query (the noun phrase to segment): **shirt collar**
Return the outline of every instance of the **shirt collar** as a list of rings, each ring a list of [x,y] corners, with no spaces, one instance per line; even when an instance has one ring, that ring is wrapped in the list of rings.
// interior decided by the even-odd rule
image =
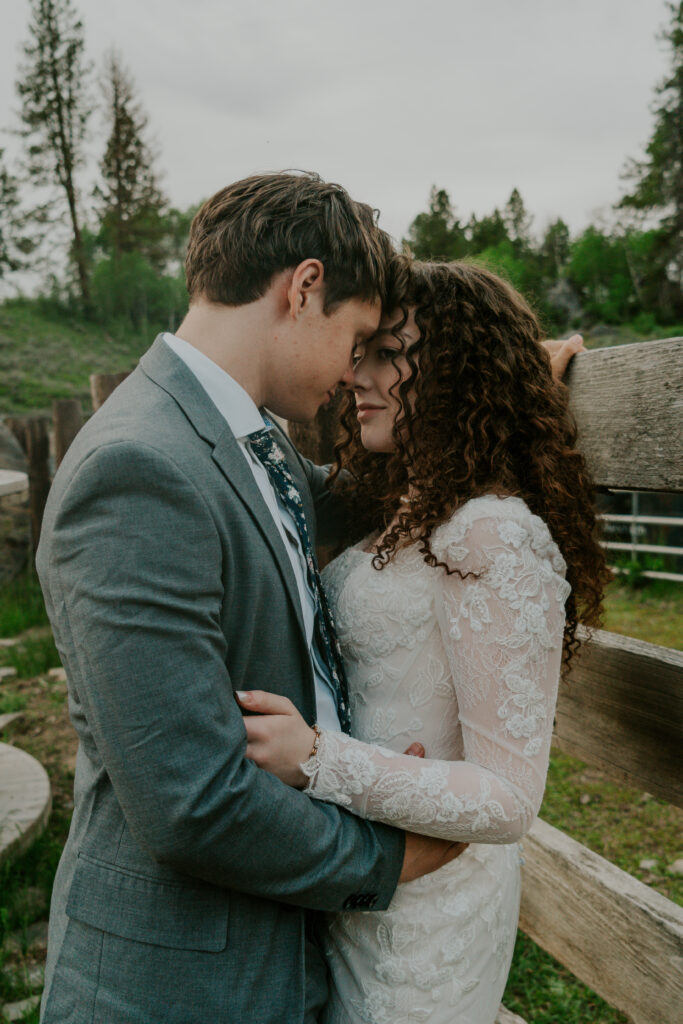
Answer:
[[[255,431],[264,429],[268,425],[251,397],[239,383],[212,360],[186,341],[166,331],[163,335],[163,340],[188,367],[219,411],[238,440],[242,440]]]

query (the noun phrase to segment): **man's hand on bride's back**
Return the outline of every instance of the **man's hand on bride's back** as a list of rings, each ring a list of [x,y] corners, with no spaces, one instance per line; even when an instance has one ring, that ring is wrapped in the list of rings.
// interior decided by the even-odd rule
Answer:
[[[408,832],[406,836],[406,842],[403,865],[398,884],[410,881],[431,873],[458,857],[468,847],[468,843],[451,842],[446,840],[420,835]]]

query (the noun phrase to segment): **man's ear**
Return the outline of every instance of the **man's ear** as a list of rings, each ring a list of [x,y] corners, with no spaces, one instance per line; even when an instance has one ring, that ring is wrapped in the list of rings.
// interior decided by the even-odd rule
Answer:
[[[288,288],[287,295],[290,316],[296,317],[315,302],[319,303],[322,309],[324,297],[324,264],[319,260],[310,258],[303,261],[294,269]]]

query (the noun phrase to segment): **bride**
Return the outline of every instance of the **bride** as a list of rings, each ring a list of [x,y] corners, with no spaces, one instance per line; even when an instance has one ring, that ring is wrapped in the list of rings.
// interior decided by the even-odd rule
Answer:
[[[577,623],[597,623],[606,571],[603,555],[595,539],[591,487],[576,439],[565,387],[553,380],[536,318],[519,294],[492,273],[474,265],[405,263],[401,303],[375,336],[356,351],[353,387],[342,420],[347,435],[337,450],[336,486],[344,489],[360,539],[327,567],[323,577],[344,657],[350,687],[352,736],[310,728],[286,698],[258,692],[247,694],[243,706],[262,715],[246,718],[249,757],[287,782],[362,816],[416,832],[470,844],[458,858],[431,875],[400,886],[386,912],[345,912],[330,917],[325,947],[333,984],[324,1024],[493,1024],[501,1000],[514,947],[519,905],[521,840],[536,816],[543,796],[559,676],[578,648]],[[425,759],[399,753],[414,740],[425,748]]]

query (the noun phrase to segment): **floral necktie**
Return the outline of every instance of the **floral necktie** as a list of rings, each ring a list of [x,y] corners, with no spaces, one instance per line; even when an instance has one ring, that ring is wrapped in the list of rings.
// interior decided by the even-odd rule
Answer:
[[[293,518],[298,530],[307,567],[308,581],[315,600],[316,612],[316,621],[320,650],[329,673],[342,729],[347,733],[351,730],[348,706],[348,688],[339,644],[333,619],[325,595],[308,531],[301,495],[291,474],[283,452],[268,427],[248,434],[250,445],[254,453],[265,468],[278,495]]]

